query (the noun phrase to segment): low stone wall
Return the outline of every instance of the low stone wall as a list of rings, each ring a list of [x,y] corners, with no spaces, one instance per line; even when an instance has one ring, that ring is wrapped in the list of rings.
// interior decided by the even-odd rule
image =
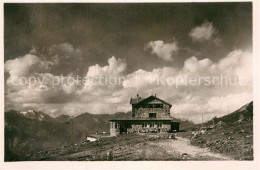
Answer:
[[[127,129],[127,133],[159,133],[168,132],[172,129],[170,129],[170,125],[163,125],[163,127],[142,127],[142,125],[132,125],[132,128],[129,128]]]
[[[120,134],[120,130],[119,129],[111,128],[110,129],[110,134],[111,136],[115,136]]]
[[[171,130],[171,123],[167,121],[168,122],[162,121],[153,121],[155,122],[147,121],[136,121],[134,122],[128,123],[128,124],[120,122],[110,122],[110,135],[112,136],[116,136],[120,134],[120,132],[123,133],[161,133],[170,132]],[[160,125],[161,125],[161,127],[157,127]],[[143,127],[143,125],[145,126],[147,127]],[[117,125],[120,124],[120,126]],[[152,123],[154,124],[151,124]],[[160,123],[162,124],[159,124]],[[150,127],[151,126],[153,127]]]

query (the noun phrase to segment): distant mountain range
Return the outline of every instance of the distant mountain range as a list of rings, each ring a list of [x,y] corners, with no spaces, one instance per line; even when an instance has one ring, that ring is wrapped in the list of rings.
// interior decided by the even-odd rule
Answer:
[[[84,113],[74,117],[67,115],[62,115],[58,117],[54,118],[42,112],[38,111],[30,110],[21,112],[19,111],[12,110],[5,112],[5,161],[23,160],[24,156],[28,154],[37,152],[39,151],[52,149],[73,143],[82,141],[86,139],[86,135],[91,134],[96,132],[109,133],[109,120],[117,118],[122,119],[131,117],[131,112],[124,113],[120,112],[112,114],[96,114]],[[195,125],[192,122],[179,120],[178,118],[173,120],[181,122],[181,129],[187,128]]]

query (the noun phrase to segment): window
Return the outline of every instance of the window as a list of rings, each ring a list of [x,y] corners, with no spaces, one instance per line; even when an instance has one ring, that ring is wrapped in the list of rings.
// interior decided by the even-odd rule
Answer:
[[[120,128],[120,124],[119,123],[115,123],[115,128],[118,128],[116,129]]]
[[[114,123],[112,122],[110,122],[110,127],[113,128],[114,128]]]
[[[144,108],[163,108],[163,104],[145,104],[140,107]]]
[[[161,128],[162,127],[162,123],[160,121],[157,125],[157,127]]]
[[[149,118],[156,118],[156,113],[149,113]]]
[[[163,104],[154,104],[154,108],[163,108]]]
[[[154,127],[154,123],[152,121],[150,124],[150,127]]]

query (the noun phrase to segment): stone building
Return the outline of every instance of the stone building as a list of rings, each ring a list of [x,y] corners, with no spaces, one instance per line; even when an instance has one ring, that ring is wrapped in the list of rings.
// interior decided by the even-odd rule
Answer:
[[[179,122],[174,122],[170,116],[170,110],[172,106],[172,105],[160,99],[154,95],[152,95],[146,98],[141,98],[137,93],[137,98],[131,98],[130,103],[132,106],[132,117],[128,119],[116,119],[110,120],[110,135],[114,136],[123,133],[151,133],[172,132],[179,131]]]

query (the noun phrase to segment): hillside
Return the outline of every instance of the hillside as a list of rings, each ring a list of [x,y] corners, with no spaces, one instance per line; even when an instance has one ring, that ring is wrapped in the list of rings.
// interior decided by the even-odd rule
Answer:
[[[56,116],[55,121],[57,121],[59,123],[65,123],[70,121],[71,117],[68,115],[62,115],[57,117]]]
[[[224,154],[232,157],[237,160],[253,160],[253,102],[250,102],[234,112],[219,118],[215,118],[213,124],[213,120],[207,122],[203,124],[200,124],[188,129],[188,132],[179,134],[180,136],[188,138],[191,140],[191,144],[205,148],[207,148],[211,151]]]
[[[54,118],[44,113],[31,110],[25,112],[21,112],[12,110],[5,113],[5,160],[7,161],[24,160],[25,155],[29,154],[44,150],[48,150],[52,149],[73,143],[82,141],[86,139],[86,135],[95,133],[96,131],[101,132],[109,133],[109,122],[108,120],[116,118],[131,118],[131,112],[125,113],[121,112],[109,115],[110,114],[104,114],[96,115],[88,113],[84,113],[79,115],[75,117],[71,117],[67,115],[62,115],[56,118]],[[178,121],[183,122],[181,128],[187,128],[194,125],[188,121],[183,121],[176,119]]]
[[[57,147],[66,143],[67,145],[71,141],[71,137],[69,134],[69,127],[64,124],[57,123],[52,120],[47,121],[43,121],[36,119],[32,119],[25,116],[16,111],[10,111],[5,113],[5,160],[8,161],[19,160],[23,160],[24,155],[42,150],[43,149],[48,149]]]

